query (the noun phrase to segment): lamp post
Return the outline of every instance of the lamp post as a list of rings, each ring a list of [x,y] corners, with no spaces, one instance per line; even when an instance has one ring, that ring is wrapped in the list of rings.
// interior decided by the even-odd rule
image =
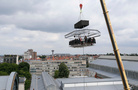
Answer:
[[[116,42],[113,30],[110,20],[108,12],[106,7],[105,0],[100,0],[102,8],[106,23],[108,30],[112,45],[116,59],[120,74],[124,87],[124,90],[130,90],[130,89],[126,75],[122,61],[118,47]]]

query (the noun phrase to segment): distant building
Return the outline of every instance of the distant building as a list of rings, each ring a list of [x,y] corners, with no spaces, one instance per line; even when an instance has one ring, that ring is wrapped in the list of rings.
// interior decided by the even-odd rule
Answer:
[[[24,60],[26,60],[27,58],[27,60],[33,57],[31,56],[30,52],[24,52]]]
[[[59,53],[55,53],[54,56],[71,56],[71,54],[65,53],[67,54],[63,53],[65,54],[61,53],[57,54]]]
[[[32,55],[32,59],[36,60],[37,58],[37,52],[33,52]]]
[[[0,63],[3,63],[3,60],[4,56],[0,56]]]
[[[19,86],[19,78],[17,73],[15,72],[10,72],[12,73],[8,76],[0,76],[0,90],[18,90]]]
[[[30,60],[28,59],[36,60],[37,58],[37,52],[34,52],[33,49],[28,49],[28,51],[24,52],[24,60]]]
[[[64,62],[67,66],[70,72],[70,75],[68,76],[80,76],[84,75],[84,72],[86,68],[86,60],[48,60],[46,61],[30,61],[30,72],[31,74],[35,74],[39,75],[43,72],[48,72],[50,75],[54,76],[55,69],[56,70],[60,69],[59,68],[60,63]]]
[[[4,55],[4,62],[9,63],[14,63],[18,64],[18,55]]]

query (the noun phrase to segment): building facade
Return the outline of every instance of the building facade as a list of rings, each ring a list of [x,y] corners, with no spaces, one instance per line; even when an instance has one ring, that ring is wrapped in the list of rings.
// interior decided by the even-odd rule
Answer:
[[[59,68],[60,63],[64,62],[67,66],[70,72],[70,75],[68,76],[80,76],[84,75],[84,72],[86,68],[86,61],[84,60],[48,60],[46,61],[30,61],[30,73],[33,74],[39,75],[43,72],[47,72],[51,75],[54,76],[55,69],[56,70],[60,69]]]
[[[37,58],[37,52],[34,52],[33,49],[29,49],[25,52],[24,53],[24,60],[30,60],[28,59],[36,60]]]
[[[33,52],[32,55],[32,59],[36,60],[37,58],[37,52]]]
[[[4,55],[4,62],[7,63],[14,63],[18,64],[18,55]]]
[[[26,60],[27,58],[27,60],[33,57],[31,56],[30,52],[24,52],[24,60]]]

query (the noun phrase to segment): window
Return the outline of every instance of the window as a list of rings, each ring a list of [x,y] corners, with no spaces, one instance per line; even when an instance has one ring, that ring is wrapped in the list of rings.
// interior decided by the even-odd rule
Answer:
[[[72,67],[72,69],[76,69],[78,67]]]

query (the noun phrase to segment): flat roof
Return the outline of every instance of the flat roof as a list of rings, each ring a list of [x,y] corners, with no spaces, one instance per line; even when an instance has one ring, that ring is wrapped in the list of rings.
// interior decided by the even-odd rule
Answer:
[[[62,83],[66,84],[73,83],[85,83],[96,82],[100,82],[113,81],[120,81],[122,79],[120,78],[114,78],[110,79],[112,78],[104,79],[99,79],[92,77],[79,77],[75,78],[62,78],[64,79],[60,78],[62,79],[56,79],[63,82]]]
[[[37,75],[34,75],[34,74],[32,75],[32,80],[31,80],[31,87],[30,87],[30,90],[33,90],[34,89],[34,90],[47,90],[47,88],[51,87],[52,89],[53,90],[53,88],[55,87],[56,89],[55,90],[59,90],[58,84],[56,82],[52,76],[50,76],[47,72],[42,72],[42,75],[38,76]],[[54,87],[53,87],[54,86]]]
[[[138,56],[121,56],[121,59],[125,61],[134,61],[138,62]],[[105,56],[102,55],[98,58],[101,59],[105,59],[116,60],[115,57],[116,56],[109,56],[105,55]]]
[[[92,62],[90,62],[90,64],[94,64],[99,65],[111,67],[118,68],[116,60],[102,59],[97,59]],[[138,62],[132,61],[122,61],[124,66],[124,69],[127,70],[134,71],[138,72]]]
[[[42,78],[42,76],[38,76],[33,74],[32,77],[31,83],[30,90],[45,90],[45,88]]]
[[[122,78],[112,78],[102,79],[98,79],[91,77],[79,77],[75,78],[67,78],[61,79],[63,78],[55,80],[63,84],[62,86],[63,90],[119,90],[123,89],[123,85],[121,79]]]
[[[7,83],[9,76],[0,76],[0,90],[6,90]]]
[[[107,72],[100,70],[89,68],[88,69],[88,70],[96,72],[99,74],[112,78],[120,78],[121,79],[120,75]],[[133,85],[138,86],[138,81],[131,78],[126,78],[128,79],[128,83]]]
[[[87,87],[89,86],[85,87],[73,87],[65,88],[62,90],[123,90],[123,89],[122,85],[103,85],[101,86],[95,86]]]

